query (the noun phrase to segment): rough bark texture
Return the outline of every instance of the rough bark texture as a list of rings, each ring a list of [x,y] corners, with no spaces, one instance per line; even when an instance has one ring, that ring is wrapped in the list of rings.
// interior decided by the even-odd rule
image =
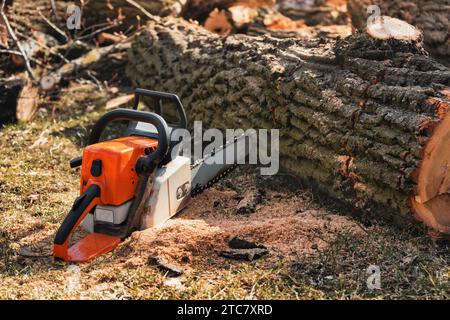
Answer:
[[[427,50],[437,58],[444,63],[450,64],[450,0],[433,0],[429,1],[421,0],[410,0],[406,1],[402,0],[348,0],[348,9],[352,19],[352,23],[355,28],[362,30],[365,28],[369,14],[367,12],[368,6],[373,5],[379,6],[381,15],[387,15],[401,19],[417,27],[423,31],[424,35],[424,40]]]
[[[375,41],[366,34],[359,33],[335,43],[324,44],[316,40],[307,41],[238,35],[223,38],[212,34],[203,29],[176,19],[165,19],[163,23],[150,25],[135,41],[129,54],[128,76],[140,87],[177,93],[187,107],[190,120],[203,120],[206,125],[219,128],[281,128],[281,165],[321,192],[359,208],[400,217],[409,216],[408,198],[414,193],[415,182],[411,174],[420,166],[422,147],[430,136],[431,128],[440,123],[446,109],[438,116],[437,105],[448,106],[448,101],[441,92],[450,81],[450,70],[427,57],[420,44],[395,41]],[[443,226],[440,231],[450,232]]]

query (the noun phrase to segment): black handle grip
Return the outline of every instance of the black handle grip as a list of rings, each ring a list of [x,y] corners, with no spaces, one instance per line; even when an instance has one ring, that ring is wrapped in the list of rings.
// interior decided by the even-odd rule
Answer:
[[[99,142],[102,133],[109,123],[119,120],[125,120],[150,123],[156,127],[158,134],[158,146],[154,152],[144,158],[146,167],[149,167],[151,163],[158,163],[163,160],[167,153],[169,148],[169,141],[168,126],[165,120],[161,116],[154,113],[142,111],[119,108],[104,114],[94,126],[90,135],[88,144],[91,145]]]
[[[187,117],[183,106],[178,96],[174,94],[155,91],[138,88],[135,90],[134,109],[137,110],[140,98],[140,96],[145,96],[154,98],[155,108],[155,112],[161,116],[162,116],[162,106],[161,102],[166,101],[174,103],[178,113],[179,117],[179,123],[175,126],[186,129],[187,127]]]
[[[92,184],[85,191],[81,196],[76,199],[69,213],[58,230],[54,240],[54,244],[60,245],[64,244],[76,226],[77,221],[79,220],[83,213],[95,198],[100,196],[100,188],[98,185]]]
[[[71,160],[70,161],[70,168],[76,168],[81,166],[82,164],[82,157],[80,156],[75,158]]]

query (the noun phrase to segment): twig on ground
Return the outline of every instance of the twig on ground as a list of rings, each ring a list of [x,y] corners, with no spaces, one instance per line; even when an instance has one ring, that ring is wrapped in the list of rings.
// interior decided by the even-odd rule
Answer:
[[[77,40],[78,40],[82,41],[90,38],[100,33],[110,29],[118,25],[119,24],[114,23],[112,24],[111,24],[102,28],[96,30],[91,33],[77,38]]]
[[[53,13],[54,14],[56,19],[59,20],[59,15],[58,17],[57,9],[56,5],[55,0],[50,0]]]
[[[87,70],[87,74],[95,83],[100,91],[101,92],[103,92],[103,87],[100,81],[94,76],[90,70]]]
[[[0,49],[0,53],[5,53],[19,56],[23,57],[23,55],[20,51],[7,49]],[[42,62],[38,60],[33,58],[29,58],[29,59],[37,64],[42,66],[43,64]]]
[[[32,79],[36,81],[36,79],[32,71],[30,61],[21,43],[18,39],[16,35],[9,22],[9,21],[4,12],[5,4],[6,4],[6,0],[2,0],[1,6],[0,9],[0,16],[2,19],[6,27],[8,32],[13,40],[17,46],[22,56],[25,61],[25,65],[28,72],[31,78]]]
[[[0,53],[4,53],[11,54],[20,55],[21,57],[22,53],[20,51],[14,50],[4,49],[0,49]]]
[[[126,2],[135,7],[139,10],[149,19],[156,22],[160,21],[159,17],[155,16],[150,13],[144,8],[140,5],[134,1],[132,0],[126,0]]]
[[[69,40],[69,39],[65,32],[63,31],[48,19],[44,16],[40,10],[38,10],[38,13],[43,20],[59,34],[65,39],[65,42],[68,42]]]
[[[23,38],[33,42],[34,43],[40,47],[46,50],[51,54],[56,56],[63,60],[65,63],[69,63],[70,62],[66,57],[59,53],[54,51],[53,48],[51,48],[46,45],[41,43],[35,39],[31,37],[21,33],[22,32],[17,32],[17,36],[18,35]]]
[[[85,34],[89,31],[98,28],[102,28],[108,26],[109,26],[113,23],[109,22],[103,22],[105,23],[100,23],[94,24],[84,28],[83,29],[81,32],[80,36],[86,35]]]

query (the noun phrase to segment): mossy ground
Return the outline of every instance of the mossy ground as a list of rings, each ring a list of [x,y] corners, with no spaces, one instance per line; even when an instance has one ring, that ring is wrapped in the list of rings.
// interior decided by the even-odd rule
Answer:
[[[300,214],[309,210],[308,219],[328,220],[337,215],[345,218],[345,224],[360,229],[358,233],[349,229],[317,230],[306,225],[301,235],[313,244],[305,250],[295,250],[295,236],[283,245],[293,244],[288,255],[277,254],[278,247],[274,244],[268,257],[252,262],[229,262],[214,255],[214,247],[206,252],[197,252],[196,248],[184,247],[193,254],[186,273],[179,280],[170,280],[155,268],[145,264],[146,251],[139,248],[141,242],[132,237],[115,251],[77,268],[63,262],[52,260],[51,245],[54,234],[78,193],[79,171],[70,169],[67,161],[80,154],[90,126],[103,112],[107,97],[93,86],[73,84],[63,91],[58,101],[53,103],[43,101],[37,117],[32,123],[8,125],[0,130],[1,163],[0,170],[0,299],[93,299],[97,298],[118,299],[225,299],[366,299],[400,298],[423,299],[449,299],[449,266],[450,256],[448,243],[434,244],[426,234],[403,230],[374,221],[372,225],[363,227],[356,221],[342,213],[329,212],[307,191],[292,186],[292,181],[266,180],[276,185],[289,186],[268,190],[267,200],[255,212],[241,219],[247,223],[258,222],[260,211],[270,211],[271,207],[295,200],[304,204],[304,208],[291,208],[281,215],[285,218]],[[249,171],[240,169],[216,188],[214,192],[239,192],[239,180],[242,175],[248,175]],[[371,265],[378,265],[381,270],[381,289],[372,291],[366,287],[367,269]],[[214,212],[216,200],[200,196],[196,201]],[[223,210],[232,219],[233,210],[232,206]],[[174,231],[174,245],[182,241]],[[205,213],[208,222],[215,218]],[[202,217],[203,213],[196,212],[193,216]],[[142,260],[134,263],[135,255]]]

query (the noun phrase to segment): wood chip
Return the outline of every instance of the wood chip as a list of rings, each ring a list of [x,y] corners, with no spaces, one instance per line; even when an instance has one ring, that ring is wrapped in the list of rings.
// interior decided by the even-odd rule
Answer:
[[[108,101],[105,108],[107,110],[109,110],[117,108],[126,104],[134,98],[134,94],[129,94],[131,95],[126,95],[115,98]]]
[[[147,265],[157,266],[159,270],[161,270],[166,276],[171,277],[176,277],[181,276],[184,272],[182,269],[168,263],[161,258],[157,257],[149,257],[147,261]]]
[[[17,103],[16,115],[18,122],[28,122],[32,120],[34,116],[38,106],[39,95],[39,91],[38,87],[34,86],[31,80],[27,80],[27,82],[21,91],[19,95]]]
[[[7,46],[8,38],[8,33],[5,25],[0,22],[0,44]]]

